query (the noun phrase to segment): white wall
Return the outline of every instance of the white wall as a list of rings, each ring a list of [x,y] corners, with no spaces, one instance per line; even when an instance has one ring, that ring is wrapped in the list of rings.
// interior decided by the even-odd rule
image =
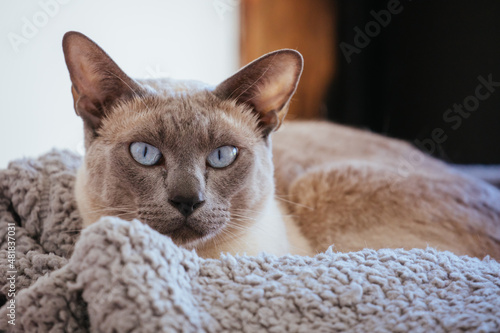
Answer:
[[[69,77],[65,65],[61,45],[62,37],[66,31],[75,30],[84,33],[100,45],[126,73],[135,78],[170,76],[177,78],[196,79],[214,84],[233,73],[238,68],[238,9],[236,0],[108,0],[104,1],[90,0],[25,0],[4,2],[0,6],[0,167],[5,168],[10,160],[22,157],[35,157],[55,147],[64,148],[83,153],[83,140],[81,119],[73,111]]]

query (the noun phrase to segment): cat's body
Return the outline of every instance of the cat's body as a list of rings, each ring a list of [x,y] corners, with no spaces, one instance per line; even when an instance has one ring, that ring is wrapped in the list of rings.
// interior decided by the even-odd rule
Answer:
[[[424,248],[428,246],[462,255],[469,255],[482,258],[487,255],[500,259],[500,191],[491,185],[456,171],[444,163],[427,156],[405,142],[388,138],[368,132],[324,122],[289,122],[273,136],[273,146],[277,195],[288,199],[287,213],[293,215],[312,246],[313,250],[320,251],[333,244],[338,251],[355,251],[365,248]]]
[[[272,137],[271,133],[280,126],[299,79],[302,67],[301,55],[291,50],[281,50],[258,59],[216,87],[209,87],[199,83],[164,80],[135,81],[126,76],[100,48],[81,34],[68,32],[63,43],[67,63],[72,80],[75,109],[84,121],[86,152],[84,164],[78,173],[76,191],[78,205],[85,227],[105,215],[115,215],[129,220],[136,218],[188,248],[195,248],[203,257],[218,257],[221,252],[256,254],[263,251],[280,255],[288,253],[311,255],[333,244],[340,250],[354,250],[366,247],[424,247],[428,245],[476,256],[487,254],[500,257],[500,212],[495,200],[500,199],[498,192],[488,185],[455,173],[440,162],[416,153],[409,145],[369,133],[325,123],[288,123]],[[401,158],[413,161],[414,168],[406,173],[400,171]],[[277,172],[274,178],[273,154]]]

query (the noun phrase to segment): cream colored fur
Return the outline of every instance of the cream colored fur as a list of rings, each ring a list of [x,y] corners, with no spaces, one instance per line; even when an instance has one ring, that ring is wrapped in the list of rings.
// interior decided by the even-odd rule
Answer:
[[[278,196],[286,199],[288,213],[294,216],[302,231],[310,241],[314,250],[321,251],[333,244],[338,251],[355,251],[365,248],[425,248],[429,246],[463,255],[482,257],[489,255],[500,259],[500,192],[491,185],[456,171],[445,164],[425,155],[406,143],[371,133],[325,122],[290,122],[274,135],[274,157]]]
[[[220,237],[217,242],[207,242],[196,248],[198,255],[207,258],[219,258],[221,253],[230,253],[234,255],[238,254],[243,255],[243,254],[255,256],[262,252],[271,253],[280,256],[287,254],[311,255],[315,254],[311,248],[307,240],[298,228],[295,222],[288,216],[282,213],[282,209],[279,202],[274,199],[270,198],[264,210],[259,218],[243,233],[237,233],[237,237]]]

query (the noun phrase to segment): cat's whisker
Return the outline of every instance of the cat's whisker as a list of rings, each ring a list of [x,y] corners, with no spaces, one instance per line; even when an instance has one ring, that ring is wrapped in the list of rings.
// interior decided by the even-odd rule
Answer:
[[[252,226],[247,225],[246,223],[250,221],[240,220],[238,221],[231,221],[228,223],[226,228],[222,230],[230,230],[233,232],[242,232],[244,233],[252,229]],[[242,222],[245,224],[241,224],[237,222]]]
[[[110,208],[108,209],[104,209],[90,210],[86,212],[89,213],[104,213],[111,212],[109,213],[118,212],[135,213],[137,212],[134,210],[125,210],[117,208]]]
[[[235,209],[231,209],[235,211],[250,212],[255,212],[259,213],[262,211],[260,210],[256,210],[241,208],[233,208]]]
[[[97,209],[86,211],[89,213],[97,213],[111,211],[128,212],[133,213],[137,213],[137,210],[128,206],[114,206],[96,205],[102,207]]]
[[[61,232],[65,233],[80,232],[84,229],[70,229],[68,230],[62,230]]]
[[[217,250],[219,247],[219,245],[217,241],[219,237],[219,234],[216,234],[218,235],[214,235],[216,236],[212,238],[212,243],[214,244],[214,248]]]
[[[240,230],[246,231],[255,229],[256,230],[264,232],[267,232],[267,230],[263,229],[264,228],[256,224],[248,225],[244,225],[236,223],[230,223],[227,225],[229,225],[236,228],[240,228]],[[236,219],[232,222],[242,222],[244,223],[253,222],[251,221],[240,219]]]
[[[222,229],[220,233],[214,237],[214,239],[215,241],[215,238],[221,240],[221,243],[224,243],[229,246],[229,252],[231,253],[235,253],[238,251],[231,245],[228,244],[230,244],[231,243],[226,241],[228,241],[236,239],[240,237],[241,236],[237,235],[226,229]],[[221,238],[225,237],[224,238],[224,239]]]
[[[244,227],[238,225],[232,224],[228,224],[225,230],[231,230],[235,232],[239,232],[243,231],[244,232],[248,231],[248,229]]]
[[[246,217],[244,216],[235,216],[228,222],[230,223],[234,222],[233,221],[246,222],[253,224],[255,224],[256,219]]]
[[[132,212],[113,212],[115,213],[104,214],[100,214],[101,217],[107,216],[114,217],[135,216],[136,215]]]
[[[253,223],[253,221],[251,221],[243,219],[236,219],[231,223],[227,225],[230,226],[234,228],[237,228],[245,231],[253,229],[258,229],[263,228],[257,224]]]
[[[121,217],[133,214],[131,213],[125,212],[127,213],[121,213],[112,215],[115,217]]]
[[[284,202],[291,204],[308,209],[309,210],[313,210],[315,209],[309,206],[292,201],[287,199],[281,198],[280,197],[275,195],[275,198]]]
[[[269,214],[268,212],[267,216],[275,217],[279,217],[283,216],[288,217],[295,217],[298,215],[292,214],[288,214],[276,213],[272,214],[274,213]],[[252,213],[261,213],[263,212],[258,210],[244,209],[234,209],[234,211],[239,211],[243,213],[247,212]]]
[[[135,209],[134,209],[129,206],[112,206],[96,204],[96,206],[101,207],[93,211],[108,210],[114,210],[131,211],[135,211]]]
[[[275,196],[282,198],[288,198],[294,196],[290,194],[280,193],[276,193],[275,191],[274,196],[277,197]]]
[[[223,231],[222,229],[223,233],[229,234],[229,235],[233,237],[230,239],[234,239],[239,237],[241,236],[237,234],[228,229],[223,229]]]
[[[233,216],[231,219],[231,221],[243,221],[254,225],[257,220],[253,218],[249,218],[244,216]]]
[[[253,221],[257,220],[257,219],[247,216],[240,214],[234,213],[230,214],[235,217],[245,218],[251,220],[255,220]]]
[[[253,227],[247,226],[246,226],[235,224],[228,224],[228,227],[234,229],[236,229],[242,231],[247,231],[251,229]]]

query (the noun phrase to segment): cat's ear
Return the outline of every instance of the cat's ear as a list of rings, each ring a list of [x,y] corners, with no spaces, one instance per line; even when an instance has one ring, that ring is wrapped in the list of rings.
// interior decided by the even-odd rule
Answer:
[[[289,102],[297,87],[303,67],[303,59],[300,53],[294,50],[288,49],[283,49],[265,55],[252,62],[224,81],[215,88],[214,93],[220,98],[234,100],[238,103],[243,103],[249,105],[257,114],[259,118],[259,123],[265,136],[278,128],[286,115]]]
[[[86,129],[86,134],[95,135],[96,131],[101,125],[103,119],[109,110],[110,106],[120,100],[132,97],[140,93],[140,87],[135,81],[127,76],[105,52],[95,43],[83,34],[76,32],[67,32],[63,38],[63,49],[66,63],[69,71],[72,84],[72,90],[75,112],[83,119]]]

